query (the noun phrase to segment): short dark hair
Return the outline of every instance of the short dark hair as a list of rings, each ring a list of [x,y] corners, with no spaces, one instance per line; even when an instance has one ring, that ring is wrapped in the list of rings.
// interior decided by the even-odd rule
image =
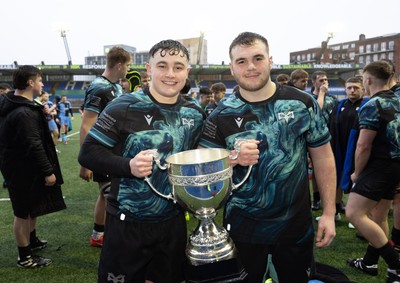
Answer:
[[[327,73],[325,71],[319,70],[317,71],[316,71],[313,73],[312,73],[311,77],[314,82],[317,78],[317,76],[327,76]]]
[[[345,83],[347,84],[348,83],[358,83],[362,84],[362,77],[351,77],[347,79]]]
[[[13,88],[7,83],[0,83],[0,90],[7,90],[7,89],[11,90]]]
[[[212,93],[225,92],[226,92],[226,86],[225,84],[221,82],[216,82],[218,83],[214,83],[211,87],[211,89],[210,89]]]
[[[286,82],[284,81],[288,82],[290,79],[289,75],[282,73],[280,74],[278,74],[276,78],[276,82],[280,83],[281,82]]]
[[[308,72],[303,69],[295,69],[295,70],[291,72],[290,77],[290,79],[291,81],[300,79],[307,78],[308,80],[309,76]]]
[[[209,87],[200,87],[199,91],[200,95],[212,95],[212,92]]]
[[[234,47],[239,45],[244,46],[250,46],[254,45],[256,40],[259,40],[265,44],[267,52],[269,53],[269,45],[267,39],[261,35],[256,33],[250,32],[245,32],[241,33],[234,39],[230,45],[229,50],[229,54],[231,59],[231,52]]]
[[[166,55],[167,51],[169,55],[177,55],[181,52],[183,53],[182,57],[186,56],[189,62],[190,55],[189,57],[189,53],[187,49],[184,45],[179,42],[175,40],[167,39],[169,40],[163,40],[156,44],[150,49],[149,53],[150,57],[154,57],[155,54],[159,51],[162,58]]]
[[[28,80],[32,79],[36,79],[38,77],[43,77],[42,71],[36,67],[31,65],[23,65],[21,66],[20,66],[14,71],[13,76],[13,85],[15,89],[21,90],[25,90],[28,86]]]
[[[394,72],[393,73],[393,68],[387,61],[379,60],[380,61],[375,61],[370,63],[363,68],[363,73],[368,73],[374,77],[378,79],[383,81],[387,81],[393,76]]]

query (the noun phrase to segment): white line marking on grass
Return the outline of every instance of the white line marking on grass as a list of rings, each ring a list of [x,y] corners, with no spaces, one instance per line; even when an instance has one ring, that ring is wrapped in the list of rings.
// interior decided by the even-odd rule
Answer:
[[[67,137],[75,136],[76,135],[80,133],[79,131],[74,133],[73,133],[66,136]]]

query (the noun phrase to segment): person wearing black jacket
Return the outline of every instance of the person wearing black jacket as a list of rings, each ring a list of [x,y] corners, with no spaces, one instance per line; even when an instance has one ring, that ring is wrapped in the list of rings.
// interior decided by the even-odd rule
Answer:
[[[50,264],[51,260],[32,254],[33,250],[45,248],[47,241],[40,241],[35,233],[36,217],[67,208],[62,196],[61,187],[63,180],[54,144],[47,125],[47,121],[43,110],[43,106],[36,103],[33,98],[40,94],[43,87],[41,70],[33,66],[21,66],[14,72],[13,81],[15,91],[0,96],[0,169],[8,183],[9,192],[14,214],[14,225],[13,229],[17,244],[19,255],[17,265],[23,268],[30,268],[46,266]]]

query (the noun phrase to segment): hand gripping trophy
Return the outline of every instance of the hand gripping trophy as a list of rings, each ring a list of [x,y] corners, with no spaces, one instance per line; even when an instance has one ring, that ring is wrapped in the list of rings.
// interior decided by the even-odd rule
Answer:
[[[216,215],[216,210],[222,207],[232,192],[244,183],[249,176],[252,165],[248,168],[247,173],[241,182],[233,185],[232,178],[233,171],[229,161],[238,157],[240,150],[240,145],[246,140],[236,140],[235,145],[235,154],[231,155],[229,150],[208,148],[185,151],[171,155],[165,160],[167,165],[161,165],[159,155],[156,150],[151,153],[158,167],[162,170],[167,170],[169,180],[172,185],[172,192],[168,195],[161,194],[152,184],[149,178],[144,178],[154,192],[162,197],[169,199],[180,205],[186,210],[194,214],[199,221],[197,228],[190,236],[186,249],[186,254],[189,261],[187,276],[190,283],[199,282],[205,283],[224,282],[240,282],[244,280],[247,274],[241,265],[234,244],[225,228],[215,224],[213,219]]]

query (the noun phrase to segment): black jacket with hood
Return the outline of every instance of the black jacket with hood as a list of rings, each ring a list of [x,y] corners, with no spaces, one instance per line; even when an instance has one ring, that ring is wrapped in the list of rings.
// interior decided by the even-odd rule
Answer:
[[[0,168],[9,188],[11,200],[17,197],[22,197],[30,200],[30,216],[34,217],[63,209],[66,207],[62,197],[61,188],[63,180],[57,155],[53,141],[48,127],[48,123],[44,114],[42,105],[39,105],[35,102],[20,96],[15,96],[13,91],[0,96]],[[56,185],[49,187],[45,186],[45,177],[53,174],[56,176]]]

